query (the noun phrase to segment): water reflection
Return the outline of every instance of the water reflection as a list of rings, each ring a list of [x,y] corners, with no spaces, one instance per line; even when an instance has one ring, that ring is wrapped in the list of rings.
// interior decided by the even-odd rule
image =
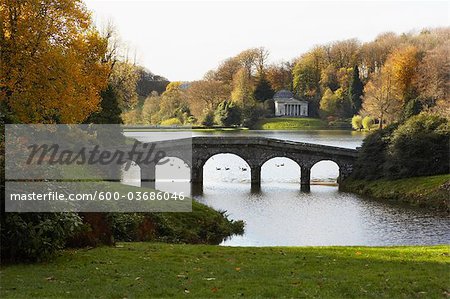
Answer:
[[[300,191],[300,168],[295,162],[286,158],[274,158],[264,164],[262,170],[262,184],[259,190],[252,189],[250,183],[250,171],[246,162],[237,156],[229,154],[222,154],[211,157],[204,166],[204,182],[202,193],[194,197],[197,200],[219,210],[226,210],[231,218],[246,221],[244,236],[234,236],[221,244],[231,246],[263,246],[338,245],[365,245],[370,246],[393,245],[446,244],[450,241],[450,220],[448,216],[413,208],[368,200],[352,194],[339,192],[337,186],[312,185],[309,193]],[[231,135],[250,136],[259,136],[351,148],[360,146],[364,135],[358,132],[342,131],[240,131]],[[338,166],[332,161],[321,161],[312,168],[311,179],[314,183],[327,184],[335,181],[338,175]],[[135,173],[126,177],[133,182],[139,181],[139,167],[131,169]],[[156,188],[162,190],[171,190],[167,183],[157,180]],[[192,191],[197,195],[199,190],[191,190],[188,184],[182,184],[180,188],[187,194]],[[230,135],[230,133],[196,132],[195,135]],[[144,141],[146,133],[141,133],[137,138]],[[171,165],[185,171],[182,164]]]
[[[204,187],[204,193],[196,199],[217,209],[226,210],[232,219],[244,219],[246,223],[245,234],[241,236],[234,236],[221,244],[229,246],[253,246],[348,245],[365,245],[369,246],[394,245],[442,244],[449,243],[450,220],[444,215],[437,215],[431,212],[372,201],[364,200],[355,195],[339,192],[337,187],[323,186],[311,186],[311,193],[303,193],[299,191],[298,185],[287,183],[276,183],[263,184],[259,193],[250,193],[248,184],[231,184],[227,183],[215,184],[209,184]]]

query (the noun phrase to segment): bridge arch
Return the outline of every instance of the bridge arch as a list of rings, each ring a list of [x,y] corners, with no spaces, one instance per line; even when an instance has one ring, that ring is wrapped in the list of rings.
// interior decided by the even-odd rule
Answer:
[[[157,163],[155,167],[155,181],[162,181],[185,180],[189,181],[190,177],[191,167],[189,162],[187,162],[180,158],[175,156],[166,156],[163,161],[160,160],[161,163]]]
[[[283,156],[274,156],[267,159],[262,163],[261,168],[261,182],[299,182],[300,180],[301,167],[299,163],[293,159],[289,157]]]
[[[133,161],[130,160],[121,165],[120,170],[120,182],[123,184],[133,186],[137,186],[137,187],[141,186],[141,168],[138,164]],[[130,165],[126,164],[130,163]]]
[[[339,164],[335,161],[330,159],[323,159],[314,163],[311,168],[311,173],[310,182],[316,183],[320,182],[325,183],[338,183],[340,168]]]
[[[211,178],[222,179],[228,175],[228,180],[235,181],[250,181],[252,169],[250,163],[243,157],[237,153],[224,151],[220,153],[215,153],[204,159],[201,164],[202,172],[206,169],[211,173],[211,177],[207,177],[206,181]],[[202,178],[202,181],[205,181],[205,178]]]

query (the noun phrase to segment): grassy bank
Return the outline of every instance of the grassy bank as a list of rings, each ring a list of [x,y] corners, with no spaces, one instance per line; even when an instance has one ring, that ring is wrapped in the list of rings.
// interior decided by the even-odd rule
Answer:
[[[185,198],[183,206],[186,207],[191,203],[192,207],[192,212],[159,212],[131,213],[123,214],[119,212],[112,215],[119,221],[121,226],[128,227],[133,227],[131,224],[131,216],[138,216],[140,220],[136,232],[125,230],[126,235],[137,236],[125,241],[160,241],[172,243],[215,244],[219,244],[223,239],[235,234],[242,234],[244,230],[244,221],[235,221],[228,218],[224,211],[217,211],[210,207],[191,199]],[[105,182],[105,190],[119,192],[120,194],[154,192],[152,189],[129,186],[117,183]],[[172,203],[176,204],[175,202],[155,201],[150,201],[149,208],[158,206],[167,208]],[[180,205],[179,207],[173,210],[181,210]]]
[[[263,297],[278,298],[282,297],[387,298],[435,298],[448,296],[448,276],[449,259],[447,246],[374,248],[366,247],[296,247],[238,248],[201,245],[175,245],[148,243],[121,243],[116,246],[67,251],[50,263],[6,266],[1,268],[1,298],[30,298],[35,297],[58,298],[121,298],[178,297],[206,298],[217,297]]]
[[[280,118],[268,118],[260,120],[255,126],[254,129],[265,130],[298,130],[319,129],[327,129],[327,123],[321,119],[313,118]]]
[[[418,177],[395,180],[377,180],[371,181],[348,179],[341,187],[343,190],[375,198],[376,199],[407,203],[418,206],[444,211],[448,211],[450,207],[450,175],[437,175],[439,176]]]

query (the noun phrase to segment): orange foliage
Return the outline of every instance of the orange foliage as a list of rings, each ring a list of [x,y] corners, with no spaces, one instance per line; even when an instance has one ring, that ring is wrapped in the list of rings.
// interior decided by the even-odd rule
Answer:
[[[106,86],[109,69],[106,64],[102,62],[107,48],[107,41],[99,36],[98,32],[92,28],[90,15],[81,0],[0,0],[0,19],[2,23],[0,30],[1,63],[0,74],[0,100],[7,113],[11,114],[15,121],[25,123],[76,123],[81,122],[93,112],[97,110],[100,99],[100,93]]]

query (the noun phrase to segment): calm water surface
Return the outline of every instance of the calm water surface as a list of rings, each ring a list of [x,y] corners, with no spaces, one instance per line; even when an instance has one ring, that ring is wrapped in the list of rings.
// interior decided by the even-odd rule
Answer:
[[[338,191],[338,187],[334,184],[338,175],[338,167],[334,162],[328,161],[318,162],[312,169],[311,177],[313,184],[309,193],[300,192],[300,168],[296,163],[286,158],[277,158],[270,160],[263,165],[261,191],[256,193],[250,191],[250,173],[244,160],[232,154],[222,154],[211,157],[204,166],[204,183],[203,194],[194,198],[200,202],[219,210],[225,210],[231,219],[245,220],[245,234],[241,236],[234,236],[224,241],[221,245],[232,246],[286,246],[331,245],[368,245],[372,246],[393,245],[444,244],[450,243],[450,218],[445,215],[420,209],[369,200],[356,195]],[[214,135],[259,136],[351,148],[359,147],[365,135],[355,132],[339,131],[241,131],[232,133],[216,132],[195,132],[196,136]],[[173,167],[181,166],[178,171],[189,173],[189,169],[184,167],[182,162],[174,160]],[[145,141],[145,132],[133,136]],[[157,188],[164,189],[164,185],[157,182]]]

